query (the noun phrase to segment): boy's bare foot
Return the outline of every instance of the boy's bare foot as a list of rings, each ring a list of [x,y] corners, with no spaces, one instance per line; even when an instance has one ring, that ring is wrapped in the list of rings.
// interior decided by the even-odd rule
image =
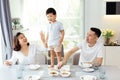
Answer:
[[[49,68],[54,68],[54,65],[50,65],[50,66],[47,67]]]

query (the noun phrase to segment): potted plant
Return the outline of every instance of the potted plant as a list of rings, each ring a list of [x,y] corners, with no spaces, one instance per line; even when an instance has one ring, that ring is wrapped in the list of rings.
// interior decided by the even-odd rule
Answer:
[[[102,31],[102,35],[105,39],[105,45],[109,45],[110,43],[110,39],[113,35],[114,37],[114,31],[110,29],[106,29]]]

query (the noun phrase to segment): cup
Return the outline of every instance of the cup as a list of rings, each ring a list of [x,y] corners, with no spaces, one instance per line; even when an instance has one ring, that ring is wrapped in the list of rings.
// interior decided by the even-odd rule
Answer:
[[[105,79],[105,73],[106,75],[105,68],[104,67],[100,67],[99,70],[99,78],[101,79]]]
[[[17,72],[17,78],[20,79],[22,78],[23,74],[24,66],[22,65],[18,65]]]

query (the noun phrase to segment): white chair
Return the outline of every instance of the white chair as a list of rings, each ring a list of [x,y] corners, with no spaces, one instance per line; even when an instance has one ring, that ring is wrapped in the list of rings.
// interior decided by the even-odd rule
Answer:
[[[80,53],[76,53],[73,55],[72,64],[74,65],[78,65],[79,63],[79,61]]]
[[[36,64],[43,64],[43,65],[47,64],[47,59],[46,55],[45,55],[42,53],[37,53],[35,57],[36,59]]]

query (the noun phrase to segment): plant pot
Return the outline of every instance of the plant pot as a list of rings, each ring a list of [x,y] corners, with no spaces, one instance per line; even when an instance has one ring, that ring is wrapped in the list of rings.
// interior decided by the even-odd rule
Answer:
[[[105,43],[105,45],[109,45],[110,43],[110,38],[106,38]]]

